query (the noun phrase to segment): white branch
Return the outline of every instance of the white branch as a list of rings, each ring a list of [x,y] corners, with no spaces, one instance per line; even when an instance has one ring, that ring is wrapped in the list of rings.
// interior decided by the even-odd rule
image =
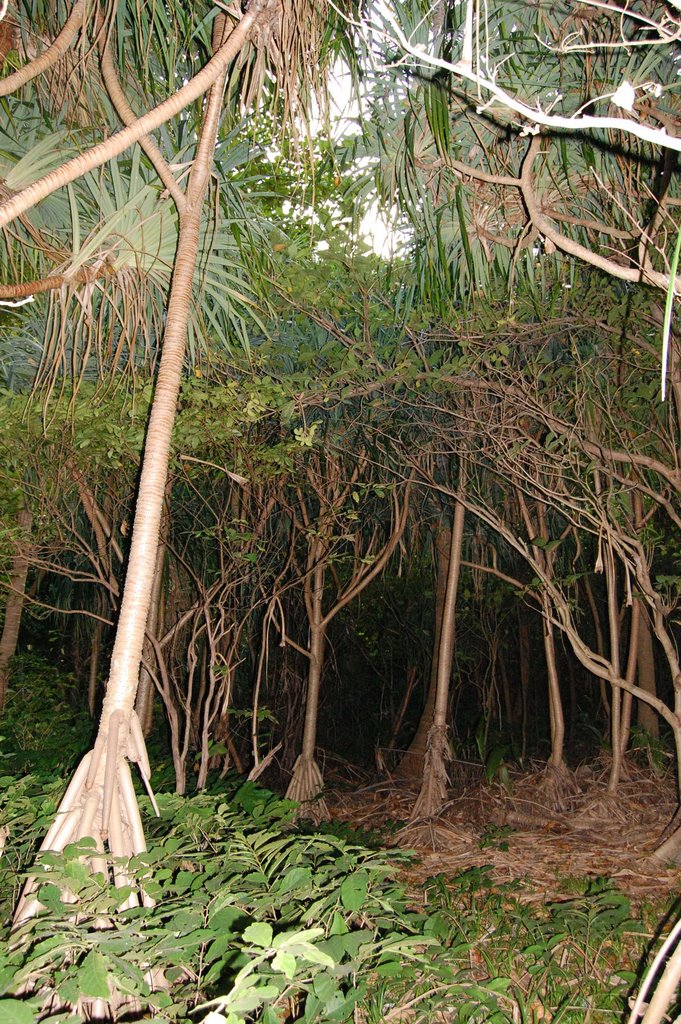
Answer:
[[[540,126],[571,131],[579,131],[599,129],[613,129],[627,133],[664,148],[681,152],[681,137],[670,135],[664,127],[658,129],[640,123],[632,118],[586,115],[564,116],[551,114],[530,106],[498,86],[495,81],[461,61],[453,63],[429,53],[425,48],[411,43],[390,11],[384,10],[383,15],[390,26],[395,38],[404,51],[427,66],[441,68],[477,85],[506,107],[516,112],[527,122],[525,132],[536,134]],[[617,96],[617,92],[597,97],[601,100],[610,99]],[[681,0],[671,1],[681,9]]]

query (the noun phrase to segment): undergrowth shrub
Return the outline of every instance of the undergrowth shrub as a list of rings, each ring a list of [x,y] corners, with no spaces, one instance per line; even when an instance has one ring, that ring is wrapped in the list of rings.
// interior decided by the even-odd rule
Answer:
[[[409,957],[411,950],[428,945],[407,905],[404,889],[393,880],[397,864],[406,858],[370,850],[333,835],[307,834],[291,827],[292,805],[248,783],[231,794],[159,797],[161,818],[148,821],[150,850],[126,863],[126,869],[155,901],[154,907],[121,910],[132,888],[111,886],[101,874],[91,874],[86,862],[93,849],[88,839],[68,847],[63,854],[43,853],[28,874],[34,880],[42,911],[16,933],[0,954],[0,995],[0,1018],[22,1024],[51,1007],[44,1020],[79,1020],[70,1011],[82,998],[110,1000],[112,993],[136,999],[142,1011],[153,1011],[160,1020],[183,1021],[198,1004],[219,1000],[191,1018],[242,1022],[256,1010],[264,1021],[280,1022],[292,1016],[309,1021],[351,1020],[355,1004],[365,996],[370,972]],[[27,828],[32,838],[46,811],[28,782],[11,821],[20,830],[32,807],[36,816]],[[8,840],[5,873],[26,863],[29,841],[25,836]]]
[[[542,1020],[572,1024],[616,1020],[623,1014],[648,942],[624,895],[604,880],[585,884],[584,891],[559,903],[537,902],[528,883],[497,884],[483,865],[451,878],[440,876],[411,888],[395,878],[413,873],[412,858],[401,852],[366,848],[345,825],[339,834],[304,831],[292,822],[292,805],[251,784],[229,783],[223,791],[189,797],[160,796],[161,817],[146,819],[149,850],[125,865],[135,883],[156,900],[153,907],[122,908],[132,889],[115,887],[88,870],[89,840],[71,846],[62,854],[44,853],[32,867],[34,848],[55,809],[60,786],[29,777],[10,785],[8,776],[0,780],[0,809],[10,826],[0,870],[5,928],[0,953],[0,1024],[31,1024],[39,1020],[71,1024],[84,1020],[83,1000],[127,1001],[122,1019],[203,1024],[286,1024],[298,1020],[308,1024],[409,1022],[415,1024],[522,1024]],[[34,877],[43,910],[8,941],[8,920],[21,876]]]
[[[15,775],[28,771],[53,771],[72,767],[88,746],[92,723],[81,701],[74,696],[75,682],[74,677],[64,672],[62,667],[33,652],[26,652],[12,658],[11,679],[0,725],[3,751],[11,753],[11,769]]]

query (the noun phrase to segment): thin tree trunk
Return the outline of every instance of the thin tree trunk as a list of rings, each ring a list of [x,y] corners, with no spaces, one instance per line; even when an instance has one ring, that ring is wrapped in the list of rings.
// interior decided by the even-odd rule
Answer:
[[[429,734],[423,769],[422,784],[411,815],[412,819],[431,817],[437,813],[447,799],[448,777],[448,765],[451,759],[448,737],[448,721],[449,690],[454,650],[456,619],[456,604],[461,563],[464,529],[465,509],[462,501],[457,501],[455,507],[449,557],[447,580],[438,658],[437,683],[432,726]]]
[[[10,572],[10,578],[2,634],[0,638],[0,714],[4,708],[7,692],[10,661],[16,651],[25,599],[25,592],[29,563],[26,537],[19,537]],[[22,507],[17,514],[17,522],[21,531],[26,534],[30,532],[32,521],[31,513]]]
[[[639,639],[637,653],[638,686],[655,697],[657,694],[653,636],[647,613],[642,614],[639,629]],[[638,700],[637,719],[639,725],[652,737],[657,739],[659,735],[659,719],[654,709],[644,701]]]
[[[551,618],[551,606],[549,594],[544,593],[542,601],[543,605],[543,636],[548,685],[551,749],[549,764],[555,768],[564,769],[564,750],[565,728],[561,694],[555,647],[555,638],[553,624]]]
[[[619,678],[621,674],[620,655],[620,638],[619,607],[617,593],[617,580],[614,553],[610,544],[607,544],[604,559],[607,596],[610,649],[610,660],[615,678]],[[611,767],[608,785],[608,793],[615,794],[621,774],[623,753],[621,736],[622,718],[622,690],[616,685],[612,690],[611,707]]]
[[[323,778],[315,759],[315,753],[319,699],[321,686],[327,626],[323,613],[325,566],[324,546],[321,542],[315,545],[315,565],[312,578],[311,613],[309,620],[310,642],[305,718],[301,753],[295,763],[291,780],[285,797],[305,804],[303,813],[317,821],[329,818],[328,808],[321,795],[323,787]]]
[[[641,600],[635,598],[632,607],[629,636],[629,646],[627,666],[625,676],[626,681],[633,685],[636,679],[640,632],[642,617]],[[622,699],[622,709],[620,735],[621,758],[624,759],[628,747],[631,729],[631,720],[633,697],[630,692],[624,691]]]
[[[323,776],[314,758],[319,697],[326,637],[330,621],[355,598],[382,572],[400,540],[406,527],[413,474],[405,481],[401,510],[397,489],[393,493],[393,524],[391,534],[378,555],[370,563],[356,555],[353,573],[348,583],[337,592],[335,603],[325,614],[323,608],[325,570],[328,563],[328,538],[321,535],[309,541],[307,569],[305,580],[305,604],[310,632],[310,645],[307,654],[309,659],[307,695],[302,750],[294,766],[293,773],[286,796],[308,804],[304,811],[319,820],[329,814],[326,804],[318,798],[323,788]]]
[[[399,778],[416,783],[422,779],[428,736],[432,727],[437,688],[438,668],[440,652],[440,641],[447,588],[447,583],[452,541],[452,531],[448,526],[440,524],[434,540],[436,574],[435,587],[434,633],[429,684],[425,702],[416,732],[401,760],[396,773]]]

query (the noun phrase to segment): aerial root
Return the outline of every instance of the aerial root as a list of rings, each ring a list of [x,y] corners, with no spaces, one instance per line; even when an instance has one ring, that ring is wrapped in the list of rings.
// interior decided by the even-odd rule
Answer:
[[[146,850],[146,843],[128,760],[137,763],[154,809],[159,812],[149,782],[150,766],[140,724],[134,711],[128,723],[122,711],[113,711],[106,731],[100,731],[93,747],[82,759],[58,807],[55,818],[40,847],[40,851],[62,852],[69,844],[85,838],[94,838],[95,849],[82,856],[93,874],[100,873],[111,879],[117,888],[132,887],[136,881],[125,862]],[[113,991],[110,1000],[80,997],[75,1010],[85,1020],[101,1021],[114,1018],[123,1008],[128,1012],[138,1009],[137,999]],[[42,876],[33,876],[27,880],[14,914],[13,929],[18,945],[22,942],[19,927],[38,914],[41,908],[37,892]],[[138,882],[136,891],[132,890],[119,909],[123,911],[139,905],[151,907],[155,902]],[[154,988],[167,987],[167,979],[149,971],[149,979]],[[77,895],[66,890],[62,892],[62,902],[77,904]],[[40,978],[28,978],[24,988],[33,992],[40,983]],[[112,927],[112,921],[102,917],[95,922],[95,927],[103,929]],[[57,992],[45,994],[48,1003],[62,1006]],[[126,728],[128,733],[126,741],[122,741]]]
[[[134,856],[146,850],[143,828],[127,760],[121,755],[120,734],[125,725],[124,715],[116,710],[111,717],[108,730],[98,735],[93,748],[82,759],[64,795],[51,825],[40,847],[40,851],[62,852],[71,843],[90,837],[95,839],[96,852],[86,857],[93,873],[112,874],[116,887],[130,886],[132,880],[127,871],[116,860]],[[34,877],[27,880],[15,911],[13,925],[14,929],[38,913],[40,905],[34,894],[39,881]],[[149,763],[137,716],[133,712],[127,750],[138,764],[148,786]],[[142,903],[148,907],[154,903],[141,887],[139,893],[132,893],[122,909]],[[106,844],[115,862],[111,866],[105,852]]]
[[[434,724],[429,731],[425,756],[421,788],[410,817],[411,821],[436,816],[448,799],[448,766],[451,761],[451,755],[446,728]]]
[[[538,790],[542,795],[546,806],[554,813],[566,813],[573,808],[575,799],[580,795],[581,791],[574,774],[563,762],[556,764],[549,762],[546,767],[544,776],[539,785]]]
[[[292,777],[286,792],[286,798],[297,801],[301,805],[297,813],[299,817],[309,818],[316,823],[330,819],[330,813],[327,804],[322,795],[324,785],[322,773],[315,759],[301,754],[295,762]]]

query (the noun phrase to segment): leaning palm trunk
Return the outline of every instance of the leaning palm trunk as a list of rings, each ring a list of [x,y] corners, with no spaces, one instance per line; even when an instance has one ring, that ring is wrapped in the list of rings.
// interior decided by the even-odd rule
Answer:
[[[147,637],[144,644],[143,651],[144,662],[140,670],[135,706],[135,712],[139,718],[143,734],[146,738],[151,730],[153,716],[154,684],[150,670],[147,666],[155,657],[153,642],[150,638],[156,636],[162,624],[163,578],[166,550],[166,546],[162,537],[160,537],[156,557],[153,585],[146,629]]]
[[[140,723],[134,709],[145,630],[153,586],[172,431],[175,417],[185,351],[193,279],[199,247],[201,210],[211,171],[225,79],[224,72],[215,82],[207,98],[197,151],[187,186],[186,205],[180,216],[180,229],[156,389],[149,422],[132,533],[130,556],[99,729],[93,749],[86,754],[69,786],[40,849],[61,851],[67,844],[86,836],[94,837],[98,853],[90,859],[94,870],[107,872],[105,844],[114,857],[127,857],[145,851],[145,840],[128,762],[135,761],[148,787],[150,770]],[[15,912],[15,924],[33,915],[38,905],[26,887]],[[129,880],[124,871],[115,869],[116,884],[128,884]],[[216,19],[217,34],[224,32],[225,18]],[[235,53],[243,42],[243,34],[236,32]],[[149,899],[141,891],[138,898],[145,903]],[[126,906],[138,902],[133,893]]]
[[[412,812],[412,819],[433,817],[446,801],[448,785],[448,765],[451,757],[448,739],[448,722],[449,689],[454,650],[456,604],[462,554],[465,508],[461,501],[457,501],[455,507],[449,557],[446,593],[442,619],[438,660],[437,683],[432,727],[428,736],[421,787]]]
[[[15,655],[25,598],[25,591],[29,562],[24,538],[20,538],[16,552],[12,562],[2,635],[0,637],[0,713],[3,710],[7,692],[10,660]],[[20,529],[26,533],[30,531],[32,519],[30,512],[23,508],[19,511],[17,519]]]

